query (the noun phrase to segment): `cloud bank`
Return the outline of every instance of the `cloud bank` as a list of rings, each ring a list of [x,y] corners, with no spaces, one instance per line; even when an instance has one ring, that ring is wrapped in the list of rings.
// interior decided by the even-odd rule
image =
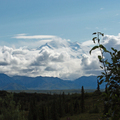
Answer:
[[[47,76],[60,77],[58,78],[73,80],[81,76],[97,75],[100,74],[100,64],[98,60],[97,56],[99,53],[99,51],[93,51],[91,55],[89,53],[90,50],[92,45],[93,45],[92,40],[87,41],[82,43],[74,42],[74,43],[69,41],[69,40],[64,39],[54,36],[40,36],[42,35],[34,36],[27,36],[22,34],[18,35],[17,35],[13,38],[20,39],[33,39],[33,41],[30,41],[24,42],[24,45],[28,47],[22,47],[22,46],[18,48],[14,47],[2,46],[0,46],[0,72],[9,75],[13,76],[14,75],[21,75],[34,77],[39,76]],[[119,36],[109,35],[105,35],[102,42],[105,46],[109,49],[114,46],[116,49],[120,49],[120,34],[117,35]],[[30,45],[31,46],[35,48],[28,49]],[[39,39],[38,38],[42,40],[36,40],[34,39]]]

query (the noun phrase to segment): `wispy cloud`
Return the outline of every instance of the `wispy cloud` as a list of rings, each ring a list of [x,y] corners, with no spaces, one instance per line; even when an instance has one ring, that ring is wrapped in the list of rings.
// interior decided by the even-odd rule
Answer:
[[[12,38],[21,39],[49,39],[47,38],[51,39],[49,38],[55,38],[57,36],[49,35],[38,35],[28,36],[25,34],[18,34],[16,35]]]

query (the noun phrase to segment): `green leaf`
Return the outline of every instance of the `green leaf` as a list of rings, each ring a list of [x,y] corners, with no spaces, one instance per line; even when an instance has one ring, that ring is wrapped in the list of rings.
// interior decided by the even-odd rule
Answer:
[[[102,58],[99,54],[98,57],[98,58],[100,62],[102,62]]]
[[[96,77],[100,79],[101,79],[105,76],[101,75],[99,76]]]
[[[98,46],[104,50],[104,52],[110,52],[101,44]]]
[[[95,32],[91,35],[94,35],[98,33]]]
[[[104,80],[103,78],[99,83],[100,84],[102,84]]]
[[[115,51],[116,54],[117,50],[112,47],[111,48],[114,52]]]
[[[119,56],[120,58],[120,51],[118,51],[117,56]]]
[[[103,69],[103,67],[101,66],[99,67]]]
[[[100,35],[104,36],[104,33],[99,32]]]
[[[106,48],[101,44],[98,46],[101,48]]]
[[[92,39],[95,44],[95,39],[97,39],[97,37],[95,37]]]
[[[111,64],[107,61],[105,61],[105,64]]]
[[[89,51],[90,55],[92,51],[98,48],[99,48],[99,46],[95,46]]]
[[[103,73],[102,71],[101,74],[105,75],[104,71]]]
[[[115,96],[116,97],[118,97],[116,93]]]

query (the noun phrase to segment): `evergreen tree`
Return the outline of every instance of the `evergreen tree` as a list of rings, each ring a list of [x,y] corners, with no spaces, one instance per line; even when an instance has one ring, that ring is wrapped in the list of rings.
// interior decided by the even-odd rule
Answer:
[[[65,103],[65,93],[63,91],[62,95],[62,99],[64,105]]]
[[[52,102],[51,111],[51,116],[52,120],[59,120],[58,110],[57,105],[55,98],[54,99]]]
[[[71,117],[74,113],[74,108],[73,101],[72,99],[69,106],[70,113]]]
[[[80,113],[79,108],[79,104],[78,99],[76,99],[74,105],[74,112],[75,114]]]
[[[39,120],[47,120],[48,114],[47,115],[46,105],[43,103],[41,103],[39,107]]]
[[[37,109],[35,101],[35,98],[32,98],[30,102],[29,114],[28,115],[28,120],[37,120]]]
[[[83,113],[85,109],[85,107],[84,103],[85,105],[84,100],[84,87],[82,85],[81,94],[81,105],[80,103],[81,107],[81,112]]]
[[[46,120],[49,120],[51,118],[51,114],[50,107],[49,103],[47,104],[46,105],[46,111],[45,112]]]
[[[60,118],[64,116],[64,112],[65,112],[64,106],[61,94],[59,96],[59,111],[58,109],[59,113],[59,116]]]

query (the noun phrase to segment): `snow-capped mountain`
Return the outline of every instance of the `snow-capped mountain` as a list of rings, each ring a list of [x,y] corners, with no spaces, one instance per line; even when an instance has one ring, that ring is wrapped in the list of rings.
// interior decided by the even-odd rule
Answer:
[[[55,51],[59,53],[62,51],[63,52],[68,52],[70,56],[70,57],[75,58],[79,58],[83,55],[82,54],[86,53],[86,50],[84,50],[82,45],[81,44],[77,42],[63,41],[57,40],[59,41],[56,40],[52,40],[54,41],[47,42],[36,49],[39,50],[40,50],[40,52],[44,50],[50,50],[48,51],[52,50]],[[89,47],[88,47],[89,49],[91,48]]]
[[[56,77],[63,79],[66,79],[73,80],[80,77],[80,76],[87,75],[94,75],[94,71],[99,68],[99,64],[97,62],[95,63],[94,60],[89,54],[90,47],[86,45],[81,44],[77,42],[71,42],[71,41],[59,38],[55,38],[57,39],[47,40],[43,40],[37,43],[39,43],[35,49],[35,47],[30,49],[29,46],[25,47],[16,48],[12,48],[5,46],[0,48],[0,66],[0,72],[4,73],[11,76],[15,75],[19,75],[33,77],[41,76]],[[93,63],[94,63],[96,64],[93,67]],[[37,44],[35,43],[30,43],[33,44]],[[86,70],[87,68],[87,72]]]

